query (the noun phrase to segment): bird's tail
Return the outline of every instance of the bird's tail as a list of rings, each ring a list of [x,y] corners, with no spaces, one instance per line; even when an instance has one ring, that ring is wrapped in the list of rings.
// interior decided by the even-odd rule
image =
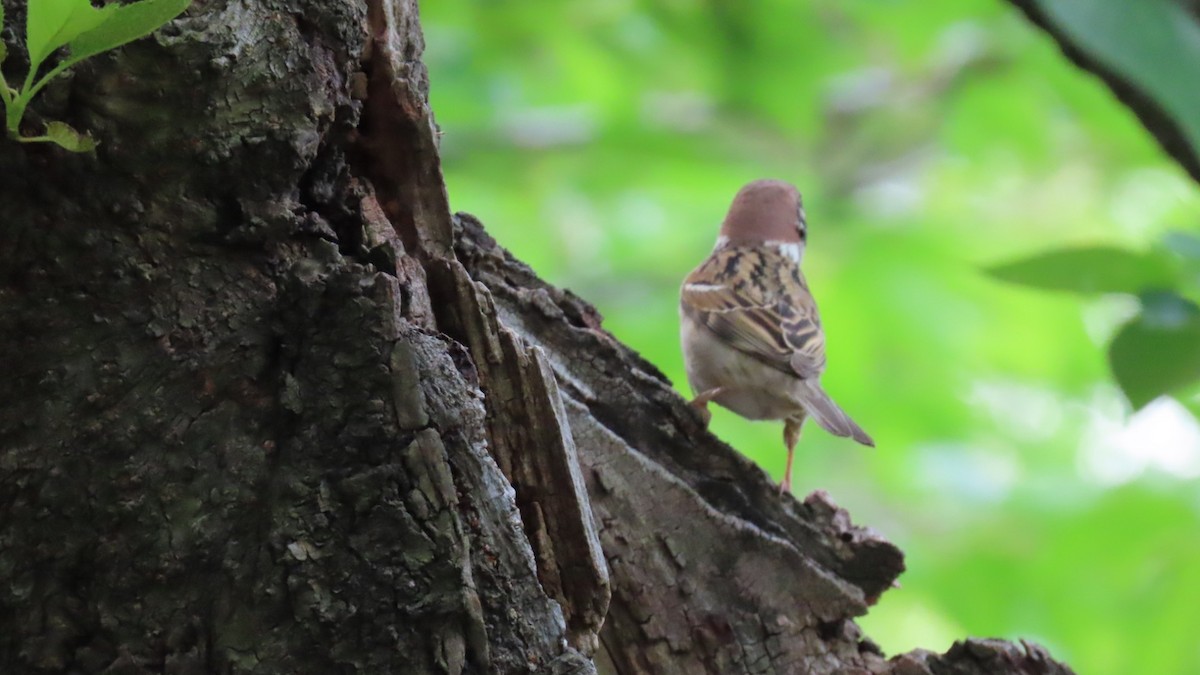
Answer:
[[[799,388],[798,397],[809,415],[823,428],[830,433],[842,437],[849,437],[866,446],[874,447],[874,443],[871,437],[848,416],[823,390],[815,379],[806,379],[803,386]]]

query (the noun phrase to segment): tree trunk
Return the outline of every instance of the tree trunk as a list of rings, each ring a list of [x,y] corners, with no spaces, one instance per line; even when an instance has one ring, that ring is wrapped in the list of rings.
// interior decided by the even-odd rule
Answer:
[[[658,371],[602,330],[597,312],[577,297],[547,285],[496,245],[472,216],[450,214],[440,172],[415,0],[299,0],[247,3],[202,2],[153,37],[83,64],[43,93],[28,121],[65,120],[101,140],[95,155],[74,155],[49,146],[0,142],[0,194],[7,245],[0,255],[0,575],[0,672],[524,673],[761,673],[1068,673],[1038,647],[972,639],[941,655],[918,652],[887,660],[853,623],[903,570],[901,552],[816,493],[802,502],[778,497],[762,472],[705,431]],[[9,82],[21,75],[19,30],[6,30]],[[11,25],[23,25],[23,2],[2,0]]]

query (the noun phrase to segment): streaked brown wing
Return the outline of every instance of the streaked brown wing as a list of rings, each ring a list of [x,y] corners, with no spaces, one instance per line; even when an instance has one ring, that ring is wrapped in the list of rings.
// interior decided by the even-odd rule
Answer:
[[[806,378],[818,376],[825,366],[824,339],[815,305],[797,268],[790,266],[790,272],[768,279],[769,284],[728,283],[719,272],[724,267],[716,257],[708,261],[715,264],[701,266],[686,280],[681,293],[681,301],[684,311],[694,320],[710,329],[732,347],[776,368]]]
[[[779,312],[783,319],[781,323],[782,334],[792,351],[789,361],[791,368],[803,378],[817,377],[824,369],[826,364],[825,349],[825,340],[815,305],[809,293],[804,289],[803,296],[786,303],[782,302]]]

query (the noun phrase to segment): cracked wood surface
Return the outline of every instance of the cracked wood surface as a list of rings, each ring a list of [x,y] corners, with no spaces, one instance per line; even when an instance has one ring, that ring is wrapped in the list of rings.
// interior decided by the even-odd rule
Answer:
[[[780,500],[761,470],[705,432],[655,368],[607,335],[590,305],[544,283],[497,247],[470,216],[452,219],[439,166],[415,0],[276,0],[264,3],[205,2],[153,37],[86,64],[47,89],[30,116],[68,120],[102,140],[94,157],[0,143],[0,194],[11,244],[0,257],[0,485],[0,670],[8,672],[429,673],[738,673],[1067,673],[1036,646],[977,640],[960,643],[944,655],[916,651],[887,661],[853,623],[903,569],[898,549],[850,519],[824,495]],[[10,19],[22,20],[24,2],[1,0]]]

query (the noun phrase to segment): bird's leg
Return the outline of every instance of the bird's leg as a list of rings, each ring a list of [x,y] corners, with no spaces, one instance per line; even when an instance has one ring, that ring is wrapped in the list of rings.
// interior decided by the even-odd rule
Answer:
[[[791,480],[795,446],[800,438],[802,426],[805,420],[805,414],[794,417],[786,418],[784,427],[783,435],[787,451],[787,457],[784,477],[779,487],[780,494],[791,492]]]
[[[724,387],[717,387],[705,391],[698,394],[689,404],[695,409],[702,420],[704,427],[707,428],[712,416],[711,412],[706,408],[709,402],[724,391]]]

